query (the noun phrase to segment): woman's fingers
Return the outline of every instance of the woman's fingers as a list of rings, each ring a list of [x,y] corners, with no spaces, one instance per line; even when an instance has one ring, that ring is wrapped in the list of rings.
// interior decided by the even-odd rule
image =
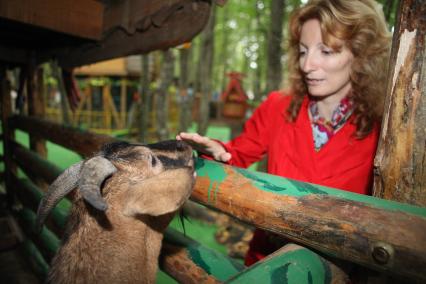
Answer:
[[[223,162],[228,162],[231,158],[231,154],[228,152],[224,152],[220,154],[220,156],[219,160]]]
[[[206,154],[211,155],[214,159],[223,162],[228,162],[231,158],[231,154],[226,151],[221,144],[213,140],[208,137],[199,135],[198,133],[192,133],[180,132],[176,137],[177,140],[183,140],[190,144],[196,150]]]

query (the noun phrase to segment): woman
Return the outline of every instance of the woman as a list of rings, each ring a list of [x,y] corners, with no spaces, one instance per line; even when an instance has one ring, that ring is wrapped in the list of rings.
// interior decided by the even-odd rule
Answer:
[[[386,83],[387,63],[390,46],[390,38],[382,12],[374,0],[312,0],[292,13],[289,25],[289,65],[291,90],[272,92],[245,124],[242,134],[227,144],[194,134],[180,133],[176,138],[191,143],[197,150],[218,160],[235,166],[246,167],[268,154],[268,172],[280,176],[363,194],[369,194],[371,185],[373,162],[377,144]],[[282,244],[273,234],[260,230],[256,230],[245,260],[246,265],[252,264],[279,248]]]

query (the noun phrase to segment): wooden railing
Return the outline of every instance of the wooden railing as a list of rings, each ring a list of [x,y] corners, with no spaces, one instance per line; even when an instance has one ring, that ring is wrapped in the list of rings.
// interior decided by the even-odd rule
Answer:
[[[410,279],[426,280],[424,269],[426,265],[426,208],[417,207],[300,182],[262,173],[253,172],[198,158],[196,166],[198,176],[191,199],[199,203],[223,212],[254,226],[275,232],[307,247],[294,249],[286,247],[256,266],[246,269],[227,257],[207,249],[194,241],[169,230],[166,234],[160,266],[166,272],[182,283],[220,282],[243,283],[257,276],[260,283],[264,280],[261,275],[273,267],[279,268],[290,263],[297,253],[305,258],[308,269],[312,269],[312,277],[321,277],[326,271],[335,271],[331,276],[340,279],[343,272],[313,251],[358,264],[379,271],[401,275]],[[5,135],[5,160],[9,159],[6,169],[7,189],[10,195],[17,197],[25,207],[16,214],[29,240],[28,247],[42,274],[46,272],[49,262],[58,246],[67,213],[71,205],[66,200],[53,211],[53,217],[39,236],[32,231],[36,208],[44,189],[32,180],[19,178],[14,168],[19,167],[29,177],[36,177],[48,185],[59,175],[61,170],[36,153],[17,143],[11,134],[17,129],[27,132],[30,136],[53,142],[87,157],[97,152],[102,144],[113,141],[112,137],[83,131],[34,117],[12,116],[6,123],[9,135]],[[319,258],[324,265],[321,272],[315,272],[314,264]],[[201,259],[197,259],[192,253],[196,250]],[[211,269],[220,264],[220,269]]]

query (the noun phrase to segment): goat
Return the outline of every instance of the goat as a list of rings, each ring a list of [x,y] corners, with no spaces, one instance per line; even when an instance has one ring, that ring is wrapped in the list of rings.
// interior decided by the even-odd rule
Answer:
[[[154,283],[158,266],[158,260],[164,231],[177,211],[190,196],[195,180],[194,162],[191,147],[184,142],[171,140],[148,145],[132,144],[120,142],[105,145],[100,152],[91,158],[76,164],[65,170],[51,185],[40,203],[37,214],[37,229],[40,230],[49,213],[62,198],[74,189],[78,187],[67,223],[61,245],[53,259],[47,278],[47,283]]]

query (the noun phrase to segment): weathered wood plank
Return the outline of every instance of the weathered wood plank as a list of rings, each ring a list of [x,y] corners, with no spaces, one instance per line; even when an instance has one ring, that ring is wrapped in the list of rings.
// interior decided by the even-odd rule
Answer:
[[[87,132],[74,128],[61,125],[45,120],[38,118],[32,118],[24,116],[13,116],[10,120],[11,127],[23,130],[31,134],[37,135],[51,141],[52,142],[61,145],[86,157],[92,155],[100,150],[101,145],[114,141],[116,140],[109,136]]]
[[[118,2],[118,7],[113,5],[106,11],[104,32],[101,40],[95,43],[89,43],[72,49],[68,48],[64,49],[50,50],[45,52],[56,54],[60,65],[67,68],[79,66],[113,58],[136,54],[146,53],[153,50],[160,50],[179,45],[190,40],[201,31],[207,22],[209,15],[211,4],[207,1],[185,0],[176,0],[172,1],[168,1],[169,5],[164,5],[163,1],[122,1]],[[145,8],[149,11],[143,12]],[[42,54],[40,58],[45,58]]]
[[[257,173],[198,158],[196,167],[198,176],[191,199],[197,202],[219,210],[258,227],[281,234],[297,242],[325,253],[378,270],[391,272],[421,279],[426,279],[423,269],[426,265],[426,208],[417,207],[344,191],[332,189],[261,173]]]
[[[15,189],[15,192],[19,199],[22,204],[29,210],[36,212],[40,201],[44,193],[33,183],[29,180],[18,179],[14,174],[12,177],[12,183]],[[59,206],[57,206],[52,210],[51,217],[47,220],[46,224],[50,230],[54,232],[58,237],[62,236],[71,204],[68,200],[62,200]]]
[[[35,66],[32,59],[28,67],[27,87],[28,107],[28,114],[31,116],[42,118],[45,112],[44,105],[44,96],[43,89],[44,85],[43,80],[43,70]],[[40,155],[45,158],[47,157],[47,151],[46,142],[43,138],[34,135],[30,135],[29,139],[30,149],[34,151]],[[38,186],[42,188],[47,188],[47,184],[35,174],[31,177]]]
[[[11,152],[10,145],[9,141],[14,138],[14,134],[11,130],[8,120],[9,117],[12,113],[12,105],[10,93],[11,89],[10,83],[7,78],[5,66],[0,66],[0,101],[1,99],[0,107],[1,123],[3,138],[3,147],[5,170],[5,182],[7,194],[7,198],[9,205],[13,204],[14,194],[11,185],[11,175],[16,172],[16,166],[12,162],[11,156],[7,154]]]
[[[28,238],[32,240],[37,247],[46,263],[50,263],[51,260],[59,247],[60,241],[55,234],[46,228],[43,228],[42,232],[35,232],[36,220],[36,213],[26,208],[24,208],[18,212],[18,219],[20,226],[24,231]]]
[[[52,163],[44,159],[38,154],[26,148],[15,142],[12,142],[11,144],[13,151],[13,157],[14,161],[17,165],[23,169],[26,174],[32,176],[37,175],[38,177],[43,179],[46,183],[50,184],[59,176],[62,171],[59,167],[56,166]]]
[[[375,160],[374,196],[422,206],[426,206],[426,75],[426,6],[424,0],[402,0],[400,4],[399,20],[395,29],[392,48],[388,86],[388,94],[385,105],[385,110],[378,150]]]
[[[72,1],[64,0],[14,0],[12,1],[0,1],[0,17],[19,22],[59,32],[93,40],[100,40],[102,33],[104,5],[100,1],[90,0],[76,0]]]

